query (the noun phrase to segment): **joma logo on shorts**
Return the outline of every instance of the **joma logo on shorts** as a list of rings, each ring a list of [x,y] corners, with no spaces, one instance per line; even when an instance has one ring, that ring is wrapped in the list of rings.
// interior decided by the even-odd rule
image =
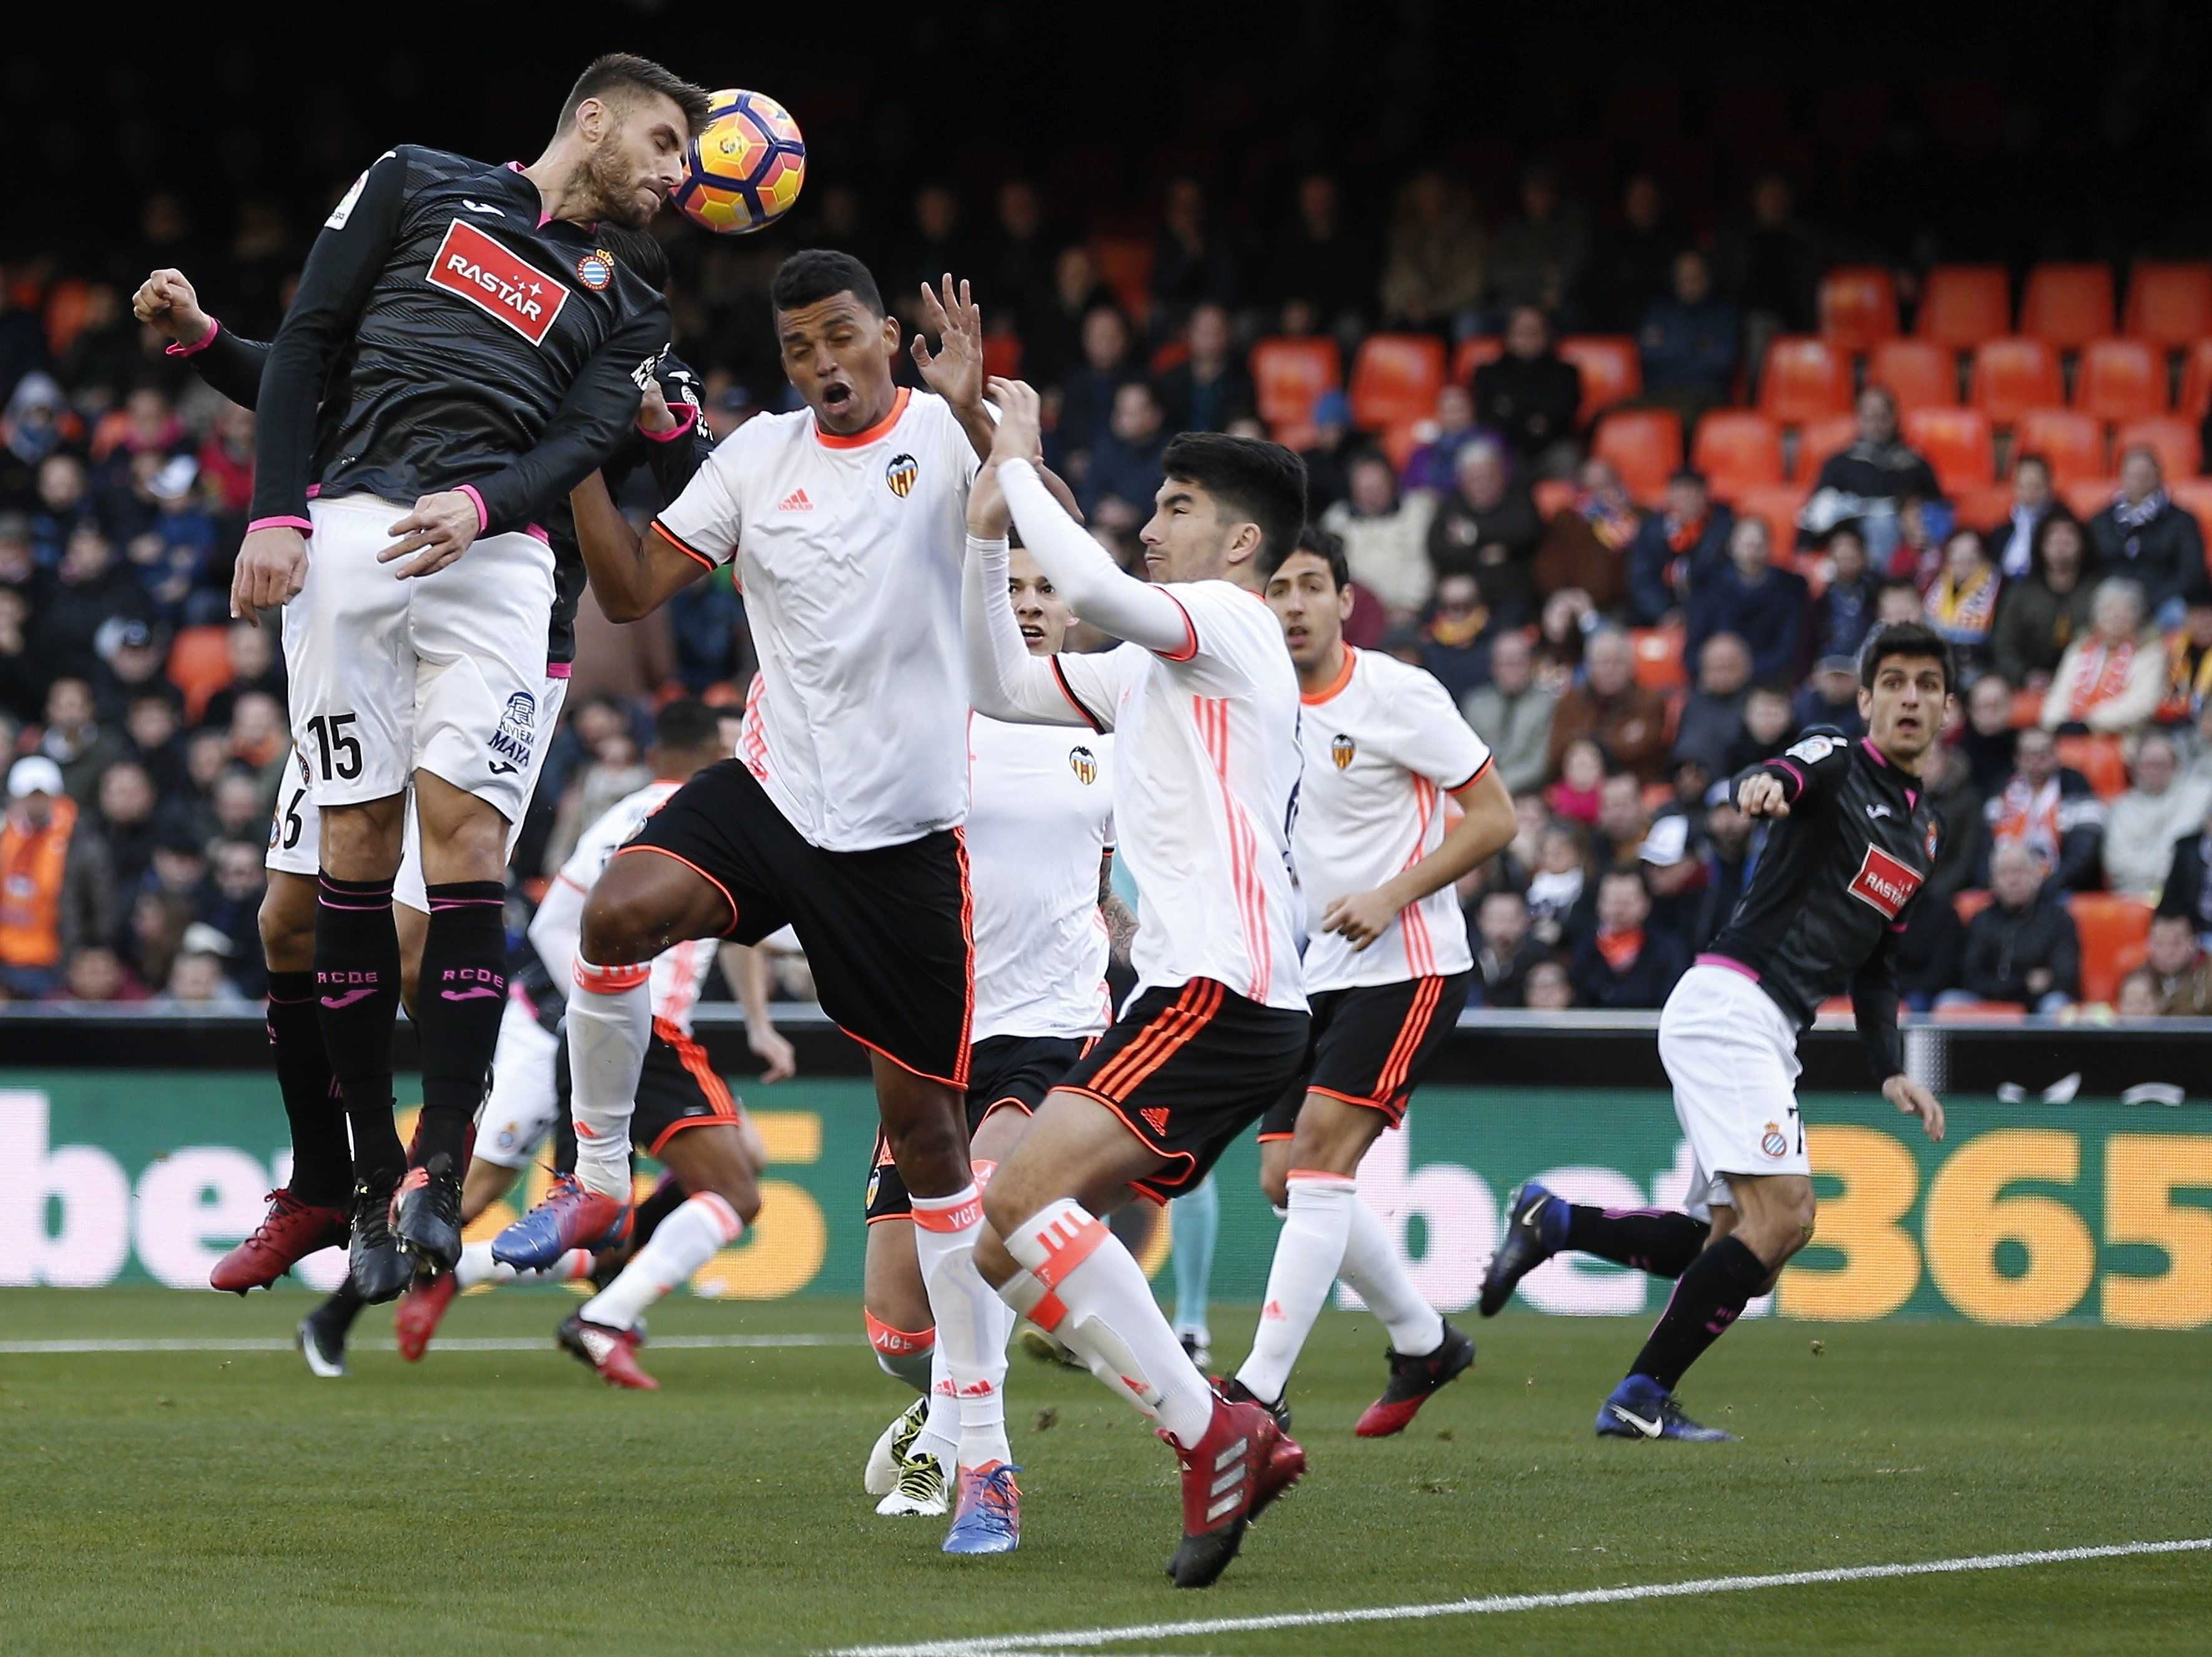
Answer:
[[[564,282],[532,266],[492,237],[464,221],[454,220],[433,258],[426,279],[430,284],[459,297],[510,327],[534,344],[541,344],[570,294]]]
[[[1922,883],[1923,875],[1878,847],[1869,847],[1860,867],[1849,889],[1853,895],[1887,917],[1893,921]]]

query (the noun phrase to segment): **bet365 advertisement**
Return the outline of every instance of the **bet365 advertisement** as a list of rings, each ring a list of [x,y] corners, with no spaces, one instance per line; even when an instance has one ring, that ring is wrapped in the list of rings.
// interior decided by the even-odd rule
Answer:
[[[1756,1313],[1832,1320],[1954,1316],[2017,1326],[2071,1320],[2181,1329],[2212,1324],[2212,1110],[2081,1100],[2057,1106],[1953,1096],[1948,1143],[1934,1144],[1875,1096],[1811,1095],[1803,1102],[1820,1198],[1818,1235]],[[0,1285],[99,1286],[128,1280],[203,1290],[210,1266],[259,1218],[264,1194],[286,1173],[285,1129],[273,1082],[264,1072],[0,1071]],[[1690,1157],[1662,1092],[1432,1088],[1419,1095],[1407,1129],[1384,1136],[1361,1171],[1362,1193],[1395,1226],[1420,1290],[1448,1312],[1473,1303],[1507,1190],[1533,1174],[1571,1199],[1606,1206],[1675,1205],[1687,1181]],[[865,1083],[840,1079],[789,1082],[748,1099],[771,1154],[760,1223],[695,1278],[696,1293],[753,1299],[860,1293],[863,1239],[860,1208],[875,1116]],[[1256,1301],[1263,1289],[1278,1223],[1255,1189],[1256,1153],[1249,1141],[1234,1148],[1218,1169],[1223,1207],[1212,1292],[1225,1302]],[[1527,1278],[1522,1300],[1550,1314],[1650,1315],[1663,1303],[1668,1285],[1600,1262],[1568,1256]],[[343,1267],[336,1250],[302,1264],[310,1287],[331,1287]],[[1176,1209],[1145,1262],[1164,1278]],[[541,1168],[513,1201],[533,1200],[547,1177]],[[502,1206],[478,1223],[477,1235],[513,1216]]]

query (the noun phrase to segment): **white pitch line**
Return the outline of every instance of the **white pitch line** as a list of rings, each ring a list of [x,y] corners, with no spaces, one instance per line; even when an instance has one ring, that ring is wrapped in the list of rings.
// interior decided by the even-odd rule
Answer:
[[[1498,1595],[1444,1602],[1015,1635],[842,1648],[829,1657],[1010,1657],[1164,1639],[1561,1608],[1804,1586],[2005,1569],[2139,1556],[2212,1551],[2212,1537],[1969,1557],[1923,1562],[1888,1563],[1758,1575],[1742,1575],[1541,1594]]]
[[[283,1338],[61,1339],[0,1341],[0,1356],[240,1352],[243,1353],[290,1352],[295,1343]],[[864,1344],[864,1336],[802,1333],[777,1335],[673,1335],[655,1338],[649,1343],[654,1350],[715,1349],[787,1349]],[[435,1350],[462,1353],[555,1350],[550,1338],[511,1337],[435,1338]],[[351,1343],[352,1350],[396,1350],[396,1342],[389,1338]]]

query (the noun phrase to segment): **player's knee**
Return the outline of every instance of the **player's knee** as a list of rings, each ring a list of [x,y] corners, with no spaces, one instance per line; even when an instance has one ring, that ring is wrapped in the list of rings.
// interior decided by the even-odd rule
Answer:
[[[727,1203],[744,1227],[750,1228],[757,1220],[763,1205],[758,1185],[750,1168],[740,1158],[733,1156],[709,1187]]]
[[[1010,1177],[1001,1169],[983,1193],[985,1234],[991,1253],[1006,1262],[1003,1274],[996,1278],[985,1271],[987,1281],[1001,1282],[1017,1269],[1002,1241],[1044,1205],[1044,1200],[1026,1187],[1026,1183],[1018,1175]],[[980,1241],[975,1253],[979,1269],[982,1267],[987,1249]]]
[[[974,1257],[978,1273],[994,1289],[1000,1287],[1015,1275],[1019,1266],[1005,1246],[997,1226],[990,1218],[988,1201],[987,1197],[985,1228],[979,1236]]]
[[[310,883],[295,878],[270,879],[258,913],[258,923],[265,962],[271,971],[308,971],[313,969],[314,919],[313,888]]]
[[[957,1188],[969,1179],[965,1126],[950,1111],[941,1121],[934,1116],[905,1123],[890,1139],[894,1158],[910,1191],[928,1192],[941,1188]]]
[[[639,902],[624,902],[623,881],[617,879],[612,867],[587,896],[581,917],[580,950],[583,959],[599,966],[629,965],[650,960],[659,952],[653,942],[658,915],[648,914]]]

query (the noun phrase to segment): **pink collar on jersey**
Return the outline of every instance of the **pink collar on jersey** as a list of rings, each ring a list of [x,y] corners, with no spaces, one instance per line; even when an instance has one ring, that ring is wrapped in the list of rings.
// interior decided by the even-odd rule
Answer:
[[[1347,644],[1343,646],[1344,659],[1341,669],[1333,682],[1318,692],[1301,692],[1301,703],[1307,706],[1316,706],[1331,701],[1347,687],[1352,677],[1358,651]]]
[[[907,410],[910,394],[908,388],[898,387],[890,410],[883,419],[860,432],[848,435],[831,433],[823,429],[817,420],[814,428],[818,442],[824,446],[834,449],[850,449],[866,446],[880,439],[890,432]]]

